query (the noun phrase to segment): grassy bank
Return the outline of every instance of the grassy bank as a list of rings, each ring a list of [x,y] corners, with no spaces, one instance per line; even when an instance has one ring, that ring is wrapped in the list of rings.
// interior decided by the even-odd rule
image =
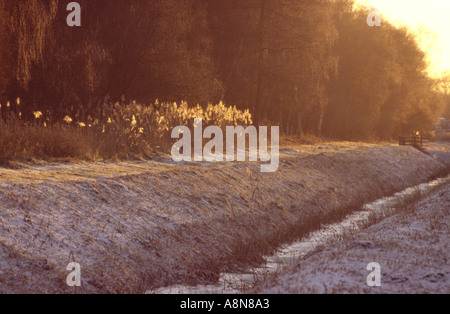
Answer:
[[[445,166],[435,159],[412,148],[348,143],[324,143],[282,150],[280,168],[275,174],[261,174],[257,164],[244,163],[230,164],[186,164],[176,165],[169,161],[133,163],[62,165],[52,165],[19,170],[6,170],[1,173],[0,192],[0,292],[70,292],[65,284],[67,260],[72,252],[83,268],[83,292],[143,292],[148,289],[175,284],[212,283],[221,272],[258,263],[263,254],[268,254],[280,244],[295,238],[325,223],[339,219],[348,212],[358,209],[361,204],[425,181],[445,170]],[[32,276],[16,278],[25,268]]]
[[[448,227],[450,210],[450,184],[447,183],[422,198],[418,198],[415,202],[407,202],[396,205],[395,215],[372,224],[369,228],[355,234],[346,237],[342,240],[327,244],[317,251],[300,261],[298,266],[278,274],[255,289],[252,293],[277,293],[288,294],[331,293],[340,294],[344,293],[377,294],[385,293],[406,294],[446,294],[450,293],[449,282],[450,267],[448,263],[449,255],[448,247],[449,231]],[[374,261],[381,265],[381,287],[370,288],[366,284],[366,277],[369,273],[366,269],[367,264]]]

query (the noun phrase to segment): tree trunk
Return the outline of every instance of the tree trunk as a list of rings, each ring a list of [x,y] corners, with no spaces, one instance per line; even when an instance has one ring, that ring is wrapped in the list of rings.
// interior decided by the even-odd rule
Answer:
[[[279,125],[281,130],[283,131],[283,96],[280,96],[280,110]]]
[[[263,53],[264,27],[264,20],[266,5],[266,0],[261,0],[261,11],[259,27],[258,46],[258,59],[257,80],[256,95],[255,108],[256,112],[255,119],[256,124],[259,124],[261,115],[257,113],[261,108],[261,103],[262,97],[261,93],[262,91],[263,75],[262,71],[263,63]]]
[[[324,114],[323,110],[320,115],[319,121],[317,127],[317,136],[320,137],[322,136],[322,129]]]
[[[295,86],[294,91],[294,98],[296,103],[296,107],[298,114],[298,118],[297,127],[298,127],[297,131],[297,135],[299,136],[303,136],[304,134],[302,122],[301,111],[301,105],[298,93],[298,89],[297,86]]]
[[[300,111],[300,108],[298,111],[298,133],[297,131],[298,136],[303,136],[304,134],[302,123],[302,119]]]

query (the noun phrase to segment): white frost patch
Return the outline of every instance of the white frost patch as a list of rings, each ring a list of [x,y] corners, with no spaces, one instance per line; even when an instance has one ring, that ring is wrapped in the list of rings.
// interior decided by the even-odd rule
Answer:
[[[265,264],[258,268],[249,269],[246,273],[229,273],[221,274],[219,281],[216,285],[183,286],[179,285],[155,290],[151,293],[166,294],[237,294],[245,291],[251,288],[257,283],[288,268],[292,268],[298,265],[301,259],[317,250],[320,250],[331,241],[338,239],[344,235],[356,232],[362,228],[372,214],[376,213],[380,218],[390,214],[396,210],[396,206],[405,202],[414,197],[426,194],[437,187],[444,185],[450,182],[450,175],[446,178],[443,178],[416,186],[395,194],[394,196],[381,199],[364,206],[362,211],[350,215],[342,221],[338,223],[327,225],[316,231],[311,233],[308,237],[302,240],[280,248],[274,255],[265,257]],[[362,242],[356,243],[356,246],[366,247],[374,244],[371,242]],[[277,286],[264,293],[279,293]],[[410,227],[407,231],[422,231],[420,228],[416,229]],[[328,281],[327,285],[334,286],[337,282]]]
[[[408,205],[405,210],[347,239],[343,242],[324,245],[321,251],[299,262],[291,270],[283,272],[257,288],[259,293],[293,294],[306,293],[400,293],[417,294],[428,293],[450,294],[449,238],[450,208],[450,181],[448,177],[441,182],[442,187],[417,203]],[[382,272],[381,287],[370,288],[365,283],[368,273],[364,267],[371,262],[380,263]],[[426,193],[425,186],[419,187]],[[378,201],[376,206],[381,205]]]
[[[66,269],[71,252],[82,267],[82,291],[118,293],[139,292],[174,283],[215,278],[217,269],[230,261],[239,249],[245,253],[252,240],[263,241],[269,236],[294,227],[299,219],[333,211],[349,205],[356,199],[374,199],[422,182],[445,168],[443,164],[413,148],[347,143],[333,143],[317,146],[304,146],[293,148],[284,155],[282,147],[280,169],[274,174],[261,174],[258,164],[249,163],[177,164],[165,159],[155,162],[135,162],[56,164],[37,166],[23,165],[17,170],[0,168],[0,292],[72,292],[65,284],[67,273]],[[293,155],[293,150],[302,151]]]

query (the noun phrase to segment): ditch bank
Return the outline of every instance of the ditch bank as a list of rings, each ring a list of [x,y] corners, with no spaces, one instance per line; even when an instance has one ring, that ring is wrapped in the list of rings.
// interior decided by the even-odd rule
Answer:
[[[363,230],[348,233],[339,240],[330,238],[320,243],[296,243],[298,251],[309,251],[279,272],[266,277],[265,282],[260,282],[252,289],[252,293],[278,294],[450,294],[450,253],[448,249],[449,243],[450,205],[450,176],[409,190],[396,197],[384,199],[368,206],[370,211],[378,214],[388,213],[388,217],[372,224]],[[370,288],[367,284],[367,264],[375,261],[379,264],[381,272],[380,286]],[[326,232],[315,236],[320,239],[327,236]],[[306,248],[311,250],[301,250]]]
[[[32,167],[20,170],[0,170],[0,293],[69,293],[74,291],[66,285],[67,264],[74,260],[82,266],[82,287],[77,290],[81,293],[142,293],[149,290],[179,284],[211,284],[219,279],[220,273],[233,271],[260,263],[263,255],[269,254],[281,244],[295,239],[319,228],[322,224],[338,221],[364,204],[448,173],[448,167],[439,159],[408,147],[384,146],[362,144],[334,143],[285,149],[281,151],[279,171],[272,173],[259,173],[259,165],[251,163],[175,164],[168,161],[136,163],[42,166],[37,170]]]

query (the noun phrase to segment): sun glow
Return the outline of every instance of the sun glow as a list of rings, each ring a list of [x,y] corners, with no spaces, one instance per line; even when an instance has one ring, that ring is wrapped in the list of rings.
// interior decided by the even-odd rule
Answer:
[[[378,8],[382,15],[382,20],[387,20],[395,25],[408,27],[413,32],[417,35],[418,41],[421,47],[427,54],[430,62],[429,69],[429,75],[436,78],[445,75],[446,72],[450,73],[450,0],[355,0],[356,4],[366,7]]]

